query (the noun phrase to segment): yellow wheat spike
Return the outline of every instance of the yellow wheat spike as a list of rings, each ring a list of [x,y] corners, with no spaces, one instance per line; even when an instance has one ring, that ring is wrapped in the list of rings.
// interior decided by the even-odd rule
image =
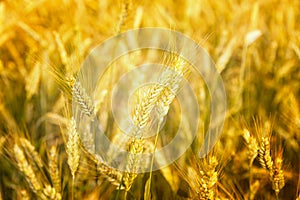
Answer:
[[[67,126],[67,133],[66,150],[68,157],[68,163],[73,179],[75,178],[75,174],[77,170],[79,165],[80,155],[79,141],[79,137],[78,133],[76,129],[76,123],[73,117],[69,120],[69,122]]]
[[[14,144],[13,150],[19,169],[24,173],[29,184],[33,192],[37,193],[42,189],[42,185],[37,178],[36,175],[31,166],[28,162],[25,156],[23,151],[19,146],[18,144]]]

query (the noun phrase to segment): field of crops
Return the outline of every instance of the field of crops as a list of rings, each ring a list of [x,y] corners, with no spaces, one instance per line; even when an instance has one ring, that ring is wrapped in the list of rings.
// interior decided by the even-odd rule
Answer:
[[[207,0],[57,0],[0,0],[0,199],[158,199],[269,199],[300,200],[300,0],[295,0],[226,0],[213,1]],[[211,66],[220,78],[218,84],[209,73],[199,74],[193,62],[179,52],[191,47],[182,42],[182,49],[176,48],[180,41],[172,40],[173,33],[181,33],[200,46],[189,51],[195,57],[202,47],[212,60]],[[131,51],[115,56],[122,48],[127,49],[136,42],[132,40],[124,46],[121,41],[125,34],[132,36],[137,32],[131,31],[149,27],[155,28],[145,34],[141,40],[169,44],[170,51],[147,48]],[[97,47],[112,37],[115,45],[111,51],[90,52],[94,49],[101,51],[106,47]],[[96,55],[95,64],[109,61],[107,67],[86,62],[91,54]],[[220,82],[224,90],[224,99],[214,99]],[[170,37],[161,37],[156,33],[162,30],[170,32]],[[204,57],[200,70],[206,69],[207,62]],[[154,80],[158,82],[143,85],[145,80]],[[99,69],[103,69],[102,77],[96,77]],[[159,151],[170,143],[168,151]],[[148,63],[156,63],[158,67],[144,65]],[[219,105],[226,105],[226,110],[219,109]],[[174,144],[177,134],[180,141]]]

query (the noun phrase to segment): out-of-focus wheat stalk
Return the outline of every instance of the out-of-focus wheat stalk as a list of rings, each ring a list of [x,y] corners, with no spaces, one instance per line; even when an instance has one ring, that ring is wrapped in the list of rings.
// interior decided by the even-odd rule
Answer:
[[[57,148],[57,147],[53,145],[53,146],[50,147],[49,154],[49,171],[53,185],[53,186],[58,193],[61,193],[61,177],[59,172],[59,168],[57,160],[58,159]]]
[[[125,30],[126,30],[125,26],[127,23],[127,21],[130,14],[131,16],[132,4],[133,2],[130,0],[122,0],[121,7],[121,11],[119,15],[119,19],[117,27],[117,33],[119,33]]]
[[[0,155],[1,155],[3,151],[2,151],[4,143],[5,143],[6,139],[4,136],[1,136],[0,139]]]
[[[22,200],[30,200],[30,197],[27,191],[28,190],[22,189],[20,192],[20,196]]]

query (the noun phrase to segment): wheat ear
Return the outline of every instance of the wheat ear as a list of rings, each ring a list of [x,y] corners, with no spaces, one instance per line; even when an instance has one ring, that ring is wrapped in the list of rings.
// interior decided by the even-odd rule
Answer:
[[[53,189],[50,185],[46,185],[43,189],[41,194],[40,197],[43,200],[60,200],[62,199],[61,194],[56,191],[54,187]]]
[[[252,199],[254,198],[256,192],[252,192],[254,191],[252,190],[257,188],[253,187],[257,185],[257,182],[255,182],[253,186],[252,181],[252,167],[254,159],[257,157],[259,148],[258,145],[256,138],[251,135],[250,134],[249,130],[245,129],[243,131],[243,135],[245,142],[246,140],[247,148],[247,153],[249,161],[249,198]]]
[[[129,156],[127,160],[126,171],[124,174],[123,179],[127,191],[130,189],[133,182],[137,175],[137,172],[139,167],[140,157],[143,151],[143,145],[144,141],[142,135],[144,134],[143,132],[148,125],[151,118],[151,112],[156,104],[158,98],[160,94],[163,89],[159,84],[155,84],[149,88],[147,92],[141,97],[136,105],[134,110],[132,120],[133,118],[134,127],[131,134],[132,136],[129,149]]]
[[[50,150],[49,151],[49,171],[53,185],[54,189],[55,187],[56,192],[60,193],[61,191],[61,179],[59,173],[57,159],[57,150],[56,146],[51,146]]]
[[[273,169],[273,163],[270,152],[270,143],[269,138],[265,137],[262,137],[260,144],[259,151],[259,161],[262,167],[266,169],[271,173]]]
[[[246,142],[247,146],[247,151],[248,159],[250,160],[250,164],[251,166],[254,159],[255,159],[258,154],[258,151],[259,149],[257,141],[255,137],[251,136],[249,130],[245,129],[243,131],[243,137]]]
[[[69,122],[67,126],[67,134],[68,136],[66,144],[66,150],[68,157],[68,163],[73,179],[75,178],[75,174],[78,168],[79,164],[80,156],[79,142],[79,137],[78,133],[76,129],[76,123],[73,117],[69,120]]]
[[[126,191],[128,191],[131,187],[133,182],[137,176],[137,173],[140,166],[140,158],[142,154],[143,150],[144,139],[142,138],[135,138],[131,140],[129,157],[127,161],[126,170],[126,171],[123,176],[123,180],[125,187]]]
[[[14,144],[13,150],[19,169],[25,174],[27,182],[28,182],[33,192],[37,194],[42,188],[42,185],[37,178],[31,166],[28,162],[25,156],[23,151],[19,146],[18,144]]]
[[[119,16],[119,20],[117,28],[117,33],[119,33],[123,31],[124,27],[126,24],[126,22],[130,13],[132,5],[132,1],[130,0],[122,0],[122,5],[121,12]]]
[[[203,165],[205,165],[203,169],[204,170],[200,170],[200,183],[199,194],[200,199],[205,199],[207,200],[214,199],[215,195],[215,193],[214,189],[216,184],[218,180],[218,173],[216,170],[216,168],[218,164],[218,162],[215,156],[212,156],[208,158],[208,162]]]
[[[170,105],[173,101],[180,88],[180,84],[181,84],[184,78],[184,76],[188,74],[189,72],[188,64],[186,62],[182,57],[174,54],[172,54],[165,59],[166,65],[170,65],[172,69],[170,70],[164,70],[159,80],[159,83],[164,86],[164,88],[161,93],[158,100],[157,104],[159,116],[159,118],[162,118],[168,114],[169,108]]]
[[[31,156],[38,166],[41,168],[43,167],[43,163],[41,158],[37,152],[36,152],[35,148],[27,139],[23,138],[22,139],[21,137],[20,142],[22,146],[26,151],[29,156]]]
[[[6,140],[7,139],[3,136],[1,136],[0,139],[0,156],[2,153],[3,146]]]
[[[20,191],[20,196],[22,200],[30,200],[29,194],[28,194],[27,190],[23,189],[21,190]]]
[[[280,191],[284,186],[285,185],[284,174],[282,168],[282,160],[281,156],[280,156],[276,158],[275,161],[272,173],[272,178],[271,176],[272,182],[272,187],[276,194],[277,197]]]
[[[131,134],[132,136],[129,149],[129,156],[127,160],[126,171],[124,174],[123,179],[127,191],[130,189],[133,182],[137,175],[137,172],[140,165],[139,163],[143,150],[143,145],[144,141],[143,136],[145,129],[149,124],[151,117],[151,112],[156,104],[157,101],[160,94],[163,89],[159,84],[155,84],[149,88],[145,95],[140,98],[139,101],[135,107],[133,114],[133,122],[135,126]]]
[[[82,149],[85,154],[97,167],[96,169],[99,174],[103,177],[107,179],[112,184],[117,186],[117,189],[125,189],[125,185],[123,184],[122,177],[123,176],[121,172],[111,167],[105,163],[104,162],[101,158],[97,157],[88,150],[83,146],[82,145]]]
[[[80,106],[83,112],[87,115],[91,117],[93,117],[95,114],[95,107],[92,99],[87,93],[85,89],[84,89],[79,81],[75,81],[75,82],[72,88],[73,94],[73,96],[77,102]]]
[[[160,111],[160,119],[164,117],[168,113],[169,105],[176,96],[172,93],[168,92],[165,87],[171,87],[171,90],[177,92],[180,83],[182,79],[184,72],[185,63],[181,57],[175,56],[177,57],[172,57],[167,61],[174,65],[175,72],[171,73],[165,69],[159,79],[157,84],[151,86],[135,107],[133,114],[133,122],[135,126],[133,130],[129,152],[130,152],[126,168],[127,172],[125,173],[123,179],[126,186],[127,191],[130,189],[133,182],[137,175],[137,172],[140,165],[140,157],[143,151],[144,140],[142,136],[143,132],[148,125],[151,118],[151,113],[155,106],[159,105]]]

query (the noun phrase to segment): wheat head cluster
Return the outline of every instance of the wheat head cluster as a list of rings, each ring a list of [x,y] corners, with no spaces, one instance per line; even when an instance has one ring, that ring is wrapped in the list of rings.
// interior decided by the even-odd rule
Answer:
[[[300,23],[300,0],[241,1],[237,0],[220,1],[200,0],[144,0],[140,1],[126,0],[39,0],[35,1],[19,0],[1,0],[0,8],[0,199],[197,199],[287,199],[300,200]],[[92,93],[88,87],[89,77],[80,77],[80,68],[85,58],[94,47],[109,38],[129,30],[146,27],[168,28],[185,34],[203,47],[212,58],[225,86],[227,109],[221,136],[212,150],[203,159],[197,156],[209,128],[210,122],[210,92],[202,78],[198,76],[193,67],[185,58],[172,52],[144,49],[129,53],[112,62]],[[128,102],[133,125],[129,134],[123,134],[110,108],[114,87],[123,75],[137,68],[146,61],[169,66],[160,71],[157,83],[137,89]],[[189,136],[191,129],[177,95],[184,82],[188,82],[194,93],[200,112],[197,126],[196,137],[184,154],[167,166],[154,171],[153,166],[162,164],[171,156],[166,153],[146,160],[142,159],[143,155],[160,149],[171,142],[179,128],[183,130],[182,140]],[[112,165],[120,156],[111,146],[103,147],[96,132],[89,127],[78,127],[78,121],[96,118],[102,123],[103,132],[113,145],[129,153],[119,164],[126,170],[121,170]],[[144,166],[148,166],[150,171],[140,173]],[[78,110],[85,116],[81,119],[76,115]],[[99,148],[106,149],[101,154]],[[178,151],[183,147],[177,146]]]

